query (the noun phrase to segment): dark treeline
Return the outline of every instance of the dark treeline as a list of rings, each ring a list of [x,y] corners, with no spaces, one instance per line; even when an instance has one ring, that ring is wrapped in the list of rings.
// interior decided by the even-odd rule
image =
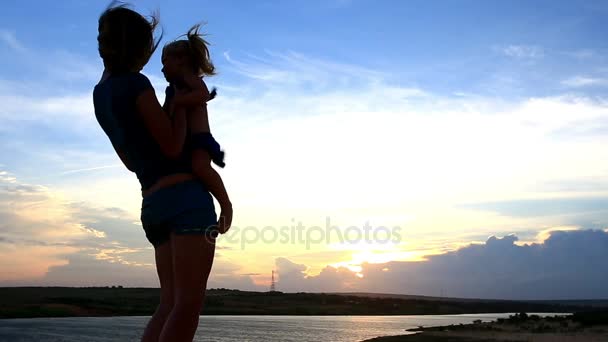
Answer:
[[[592,310],[589,306],[572,305],[553,303],[518,301],[467,300],[417,299],[383,297],[379,298],[341,294],[309,293],[256,292],[225,289],[209,289],[207,293],[202,314],[209,315],[381,315],[420,315],[517,312],[576,312]],[[111,316],[152,315],[159,301],[159,288],[126,288],[118,287],[83,287],[79,288],[63,287],[12,287],[0,288],[0,318],[82,316]]]

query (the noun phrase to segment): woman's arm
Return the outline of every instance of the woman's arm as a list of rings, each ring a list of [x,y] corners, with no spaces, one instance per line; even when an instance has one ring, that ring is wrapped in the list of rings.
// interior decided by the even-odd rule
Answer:
[[[145,125],[153,137],[159,145],[163,153],[169,158],[176,159],[180,156],[185,142],[187,128],[186,115],[186,111],[182,109],[174,112],[172,121],[160,105],[153,88],[145,89],[138,97],[136,101],[137,109],[143,120]]]

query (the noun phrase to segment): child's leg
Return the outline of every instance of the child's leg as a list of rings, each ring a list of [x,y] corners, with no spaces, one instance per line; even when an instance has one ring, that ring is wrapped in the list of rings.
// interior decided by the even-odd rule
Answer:
[[[194,149],[192,152],[192,166],[195,176],[203,181],[211,193],[218,201],[222,206],[222,202],[227,205],[230,201],[221,177],[211,165],[211,160],[208,152],[202,149]]]
[[[219,226],[218,228],[220,233],[224,233],[230,226],[232,219],[232,205],[221,177],[211,165],[211,159],[209,154],[205,149],[197,148],[192,151],[192,164],[193,172],[206,186],[210,193],[215,197],[219,204],[221,209]]]
[[[211,165],[211,160],[220,167],[224,167],[224,153],[209,131],[209,125],[207,117],[206,105],[192,110],[189,114],[190,119],[189,123],[190,127],[190,143],[192,150],[192,166],[194,174],[206,185],[208,190],[216,199],[221,206],[220,233],[224,232],[229,228],[232,218],[232,205],[222,180],[220,176]]]

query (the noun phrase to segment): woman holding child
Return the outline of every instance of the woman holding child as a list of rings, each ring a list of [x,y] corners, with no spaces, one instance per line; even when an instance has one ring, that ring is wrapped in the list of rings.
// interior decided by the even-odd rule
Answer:
[[[223,167],[223,151],[210,133],[207,115],[206,102],[212,98],[201,76],[214,75],[214,67],[210,60],[206,42],[198,33],[198,25],[192,28],[185,39],[172,42],[164,47],[162,58],[164,75],[170,84],[164,106],[160,105],[149,79],[140,72],[150,58],[161,40],[153,38],[157,22],[154,17],[150,20],[123,5],[111,5],[99,18],[98,47],[104,66],[104,72],[93,93],[96,118],[125,167],[136,174],[142,189],[141,221],[147,239],[154,246],[156,266],[161,288],[160,303],[145,330],[141,341],[192,341],[196,331],[215,252],[215,238],[229,229],[232,218],[232,206],[221,179],[210,163]],[[219,223],[217,219],[212,194],[220,204],[221,210]]]

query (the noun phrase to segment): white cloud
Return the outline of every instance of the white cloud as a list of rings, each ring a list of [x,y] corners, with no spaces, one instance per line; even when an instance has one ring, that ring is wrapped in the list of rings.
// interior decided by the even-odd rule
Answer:
[[[37,82],[41,82],[51,78],[56,83],[74,82],[72,81],[85,81],[90,82],[99,79],[103,68],[100,58],[95,63],[91,63],[91,60],[80,55],[63,49],[43,50],[25,45],[18,39],[13,31],[0,29],[0,41],[19,54],[6,59],[3,63],[8,64],[17,65],[30,71],[34,70],[38,70]],[[44,80],[40,75],[46,76]],[[57,88],[62,88],[61,84]]]
[[[608,86],[608,79],[606,78],[589,77],[583,76],[576,76],[571,78],[566,79],[561,82],[565,86],[577,88],[595,86]]]
[[[113,165],[109,165],[93,167],[65,171],[61,173],[61,175],[65,175],[70,174],[84,172],[90,171],[99,170],[110,168],[117,168],[122,167],[124,166],[120,164],[117,164]]]
[[[249,204],[297,208],[314,206],[328,208],[356,206],[365,208],[406,205],[409,201],[437,201],[482,195],[510,197],[522,193],[529,183],[542,179],[581,177],[581,169],[591,171],[598,168],[597,153],[605,154],[600,142],[606,140],[599,135],[584,146],[575,141],[555,140],[554,131],[572,129],[582,120],[608,120],[608,109],[603,103],[583,98],[535,98],[507,104],[491,99],[448,98],[429,94],[422,99],[412,99],[407,89],[380,83],[350,92],[333,89],[321,94],[300,94],[295,97],[272,88],[246,100],[228,96],[209,106],[212,126],[227,149],[228,162],[234,166],[225,171],[232,179],[233,189]],[[269,164],[265,167],[251,169],[246,165],[259,165],[260,151]],[[317,187],[311,187],[298,179],[315,179]],[[371,183],[360,181],[376,174],[382,175]],[[234,169],[248,169],[247,174],[236,175]],[[325,189],[325,196],[319,197],[317,193],[318,188]],[[289,172],[272,162],[278,160]],[[288,203],[279,199],[290,198]],[[271,189],[266,184],[276,184]]]
[[[83,121],[94,122],[93,106],[92,99],[92,91],[85,94],[72,94],[56,96],[26,96],[14,93],[2,92],[0,95],[0,99],[4,104],[2,110],[0,110],[0,118],[5,121],[14,122],[40,122],[55,123],[71,121],[81,124]],[[70,124],[65,126],[69,128]]]
[[[544,49],[538,46],[528,45],[509,45],[507,46],[496,48],[501,52],[507,56],[520,59],[535,59],[544,57]]]
[[[209,278],[207,288],[225,288],[238,289],[250,291],[268,291],[266,284],[257,284],[253,279],[251,274],[245,274],[247,265],[237,264],[233,261],[228,260],[216,253],[216,258],[214,261],[213,267]]]
[[[596,135],[584,141],[562,136],[556,140],[555,131],[575,129],[583,120],[594,125],[608,122],[608,109],[605,100],[561,96],[512,100],[465,95],[455,97],[440,95],[405,82],[398,82],[390,75],[363,67],[319,59],[292,52],[278,54],[271,52],[263,56],[251,56],[241,61],[227,54],[232,69],[240,79],[220,88],[220,95],[209,106],[213,132],[227,152],[227,167],[222,174],[239,209],[235,224],[241,226],[280,223],[280,216],[294,217],[309,222],[331,215],[332,219],[362,223],[371,218],[373,224],[406,225],[422,245],[438,236],[446,236],[444,245],[465,232],[529,228],[532,223],[453,210],[455,202],[535,197],[533,188],[540,181],[556,181],[591,176],[608,167],[605,135]],[[103,256],[130,263],[150,264],[148,250],[131,251],[142,247],[141,230],[135,224],[140,199],[135,177],[112,166],[119,162],[94,119],[90,91],[29,97],[19,92],[9,92],[0,85],[4,106],[0,111],[3,119],[13,125],[15,137],[2,142],[5,147],[19,144],[19,160],[1,161],[14,165],[29,157],[33,165],[53,170],[47,181],[63,181],[61,188],[71,201],[84,200],[94,213],[107,206],[119,206],[131,214],[124,222],[105,213],[92,217],[77,216],[75,221],[90,229],[88,234],[104,234],[107,241],[118,240],[121,244],[110,252],[104,247]],[[63,134],[75,131],[85,132],[70,149],[40,142],[29,130],[29,124],[42,124]],[[216,284],[258,286],[239,274],[251,270],[241,261],[235,260],[243,270],[218,273]],[[90,144],[97,141],[107,148],[99,152]],[[160,78],[150,77],[156,88],[162,88]],[[53,142],[64,142],[65,135],[53,137]]]
[[[118,208],[106,208],[83,202],[74,202],[61,193],[47,187],[22,183],[8,172],[0,170],[0,284],[6,286],[99,286],[119,284],[125,286],[159,286],[155,269],[153,248],[146,238],[138,218],[126,211]],[[214,263],[213,278],[209,283],[211,287],[224,287],[257,290],[263,289],[252,281],[251,276],[242,274],[242,265],[233,264],[216,253],[217,259]],[[227,247],[217,246],[218,252],[227,251]]]
[[[40,276],[48,267],[65,263],[63,254],[75,252],[79,249],[73,243],[88,234],[78,222],[70,217],[70,209],[66,208],[61,197],[42,186],[21,183],[16,178],[4,176],[0,181],[0,228],[1,236],[4,241],[3,247],[0,251],[0,261],[3,265],[0,269],[0,280],[12,280]]]
[[[579,59],[589,59],[598,56],[598,52],[592,49],[581,49],[579,50],[573,51],[566,53],[569,55]]]
[[[91,86],[97,82],[101,77],[103,69],[102,60],[98,57],[94,58],[86,57],[70,51],[64,50],[54,50],[56,51],[45,52],[46,58],[44,68],[49,78],[61,83],[66,83],[70,82],[81,81],[85,84]]]
[[[153,254],[140,225],[131,223],[136,219],[130,214],[117,208],[101,208],[85,203],[75,203],[60,192],[44,186],[22,183],[7,172],[1,171],[3,177],[0,181],[0,242],[3,246],[0,250],[0,262],[3,266],[0,272],[0,281],[4,283],[23,284],[50,284],[45,274],[54,267],[67,267],[76,273],[56,284],[79,284],[80,277],[77,273],[83,270],[69,263],[71,259],[92,261],[87,270],[95,272],[111,281],[113,277],[101,271],[104,263],[115,263],[130,266],[136,272],[137,267],[152,267],[154,261]],[[154,269],[149,270],[154,276]]]
[[[321,270],[320,274],[316,276],[307,276],[305,272],[308,266],[301,264],[296,264],[285,258],[276,258],[276,265],[278,276],[277,289],[286,292],[308,291],[309,292],[332,292],[355,291],[358,278],[352,271],[345,267],[334,267],[328,266]]]
[[[148,264],[136,266],[123,262],[111,262],[102,257],[90,255],[83,253],[75,253],[65,257],[67,258],[67,264],[55,266],[49,268],[47,273],[42,277],[33,281],[26,282],[22,285],[55,286],[107,286],[120,285],[128,287],[160,287],[154,266]]]
[[[142,248],[131,248],[117,241],[112,242],[86,249],[65,256],[67,263],[50,267],[43,277],[26,281],[17,281],[18,285],[85,286],[123,285],[133,287],[159,287],[154,260],[154,253],[152,247]],[[209,288],[236,288],[244,290],[262,291],[267,289],[255,283],[251,276],[242,272],[243,265],[237,265],[223,257],[220,253],[216,252],[212,270],[207,286]],[[142,233],[138,238],[140,243],[148,244]],[[98,224],[106,227],[113,224],[107,220]],[[119,232],[112,232],[113,237],[120,238]],[[122,222],[122,230],[129,226],[126,222]],[[222,251],[226,250],[221,246],[216,246],[217,250]],[[130,245],[138,244],[131,241]]]
[[[281,53],[267,51],[263,57],[249,54],[247,60],[240,60],[232,57],[229,52],[224,52],[224,56],[229,65],[229,70],[234,71],[246,77],[259,82],[264,82],[266,86],[276,85],[282,87],[306,86],[311,91],[319,91],[330,87],[347,89],[353,86],[378,82],[387,76],[386,73],[351,64],[334,62],[308,56],[292,51]]]
[[[428,261],[416,262],[391,261],[387,263],[363,264],[360,271],[361,277],[345,268],[326,267],[319,275],[305,275],[306,266],[295,264],[283,258],[277,259],[281,291],[357,291],[419,295],[479,298],[514,299],[599,299],[608,297],[608,290],[604,285],[608,280],[608,267],[604,261],[608,256],[608,233],[601,230],[576,230],[572,231],[552,231],[544,242],[520,245],[515,244],[517,237],[511,234],[502,238],[490,237],[484,244],[472,244],[454,251],[430,257]]]

